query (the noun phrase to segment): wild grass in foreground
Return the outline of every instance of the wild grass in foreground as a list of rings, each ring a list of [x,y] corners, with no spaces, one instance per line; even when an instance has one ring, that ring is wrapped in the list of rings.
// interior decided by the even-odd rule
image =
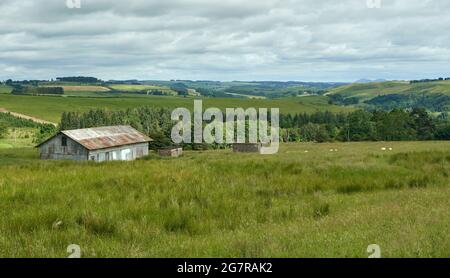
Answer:
[[[35,150],[27,149],[0,150],[0,257],[67,257],[66,246],[74,243],[80,245],[84,257],[346,257],[367,257],[366,249],[369,244],[381,245],[382,257],[450,257],[449,177],[450,171],[450,142],[417,142],[381,143],[324,144],[283,144],[279,154],[272,156],[245,154],[234,154],[228,151],[189,152],[181,159],[162,159],[152,156],[147,159],[133,162],[89,163],[39,161]],[[394,151],[381,151],[382,147],[391,147]]]

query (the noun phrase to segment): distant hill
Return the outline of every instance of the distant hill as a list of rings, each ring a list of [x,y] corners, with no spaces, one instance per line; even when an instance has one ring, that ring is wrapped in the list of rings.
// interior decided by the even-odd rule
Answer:
[[[365,83],[384,82],[388,80],[382,79],[377,79],[373,80],[367,79],[361,79],[354,82],[355,83]]]
[[[309,82],[289,81],[285,82],[273,81],[233,81],[229,82],[211,81],[171,80],[173,81],[168,81],[146,80],[141,83],[147,85],[167,86],[171,87],[175,84],[182,84],[188,88],[195,90],[203,96],[211,97],[234,98],[267,98],[272,99],[285,97],[289,97],[311,95],[323,95],[328,89],[348,84],[349,83],[329,82]]]
[[[450,110],[450,80],[443,81],[435,81],[415,83],[406,81],[389,81],[383,82],[355,83],[330,89],[326,94],[330,97],[332,103],[339,104],[365,106],[371,108],[389,109],[398,108],[402,108],[423,107],[433,111],[441,112]]]

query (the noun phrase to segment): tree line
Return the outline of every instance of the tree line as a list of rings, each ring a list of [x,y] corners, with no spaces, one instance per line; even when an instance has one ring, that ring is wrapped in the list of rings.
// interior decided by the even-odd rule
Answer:
[[[410,81],[410,84],[419,83],[423,83],[439,81],[446,81],[450,80],[450,77],[445,77],[447,78],[439,77],[441,78],[429,79],[413,80]]]
[[[346,114],[337,114],[329,112],[319,112],[312,114],[280,115],[281,138],[286,142],[301,141],[314,141],[318,142],[341,141],[402,141],[425,140],[450,140],[450,123],[444,113],[437,117],[432,117],[425,109],[419,108],[409,110],[395,109],[388,111],[369,111],[359,110]]]
[[[366,141],[446,140],[450,140],[450,122],[444,114],[439,117],[433,117],[424,109],[416,108],[411,110],[394,109],[388,112],[384,111],[369,111],[359,110],[349,113],[318,112],[311,114],[290,114],[280,115],[280,134],[283,142],[295,142]],[[91,110],[85,113],[73,112],[63,112],[60,124],[60,129],[65,130],[114,125],[130,125],[154,139],[152,148],[166,147],[172,144],[170,136],[174,123],[171,119],[171,110],[167,108],[140,107],[119,111],[110,111],[99,109]],[[189,144],[182,147],[195,149],[199,148],[204,149],[208,147],[203,144],[199,145]],[[222,148],[226,145],[212,145],[213,148]]]
[[[11,93],[17,95],[63,95],[65,90],[61,87],[42,87],[28,86],[14,85]]]
[[[138,107],[120,111],[111,111],[99,109],[90,110],[84,113],[74,112],[63,112],[59,126],[61,130],[66,130],[87,128],[103,126],[124,125],[129,125],[152,138],[153,139],[152,146],[154,148],[167,146],[171,144],[170,138],[171,130],[173,125],[171,119],[171,110],[165,108],[143,107]]]
[[[102,83],[102,80],[99,79],[95,77],[76,76],[72,77],[57,77],[56,80],[60,82],[68,82],[85,83]]]

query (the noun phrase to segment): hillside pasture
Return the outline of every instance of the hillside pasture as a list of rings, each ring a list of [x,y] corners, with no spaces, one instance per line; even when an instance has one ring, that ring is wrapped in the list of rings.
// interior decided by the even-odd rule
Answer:
[[[370,99],[381,95],[398,94],[408,94],[412,93],[419,94],[442,94],[450,96],[450,81],[439,81],[420,83],[410,83],[406,81],[389,81],[385,82],[362,83],[364,84],[356,83],[330,89],[327,94],[339,94],[345,97],[358,97],[361,101]]]
[[[448,208],[450,164],[450,142],[380,142],[375,143],[283,144],[278,155],[236,154],[229,150],[196,152],[188,152],[179,159],[158,158],[155,154],[143,160],[131,162],[81,163],[66,161],[39,161],[37,151],[31,148],[8,150],[0,150],[0,212],[0,257],[67,257],[66,249],[69,244],[80,244],[83,257],[347,257],[368,258],[367,245],[380,244],[382,257],[450,257],[450,217]],[[387,146],[393,151],[381,151]]]
[[[127,92],[134,92],[147,91],[156,90],[164,92],[170,94],[176,95],[176,92],[170,89],[169,87],[165,86],[148,85],[120,84],[115,84],[113,85],[109,85],[110,88],[115,90]]]
[[[75,111],[83,112],[93,109],[101,108],[113,110],[121,110],[141,106],[163,107],[172,108],[185,107],[189,109],[193,109],[194,98],[161,96],[133,95],[128,97],[124,96],[111,97],[107,98],[81,97],[71,97],[29,96],[0,95],[0,106],[10,111],[16,112],[54,122],[59,122],[62,112]],[[328,98],[319,96],[310,96],[312,97],[274,99],[275,100],[253,99],[213,98],[203,98],[203,104],[204,108],[215,107],[222,109],[229,108],[236,108],[240,107],[245,108],[251,107],[260,108],[280,108],[280,113],[312,113],[318,111],[345,112],[352,111],[353,108],[328,104]]]

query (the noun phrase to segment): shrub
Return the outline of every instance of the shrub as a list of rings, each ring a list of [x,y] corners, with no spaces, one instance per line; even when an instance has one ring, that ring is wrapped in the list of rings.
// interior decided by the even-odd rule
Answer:
[[[313,217],[317,219],[317,218],[321,218],[326,216],[329,215],[330,211],[330,205],[327,203],[319,203],[313,205]]]
[[[427,187],[430,182],[430,180],[428,176],[424,176],[426,177],[420,177],[409,180],[408,184],[410,188],[423,188]]]
[[[5,123],[1,123],[0,121],[0,139],[3,138],[5,138],[8,134],[8,128]]]
[[[339,193],[346,194],[350,194],[359,192],[363,191],[363,187],[361,185],[357,184],[349,184],[338,188],[337,191]]]
[[[86,214],[77,218],[76,223],[81,226],[82,226],[88,231],[94,234],[99,235],[113,235],[116,231],[116,227],[113,221],[110,219],[101,218],[97,216],[90,214]]]

